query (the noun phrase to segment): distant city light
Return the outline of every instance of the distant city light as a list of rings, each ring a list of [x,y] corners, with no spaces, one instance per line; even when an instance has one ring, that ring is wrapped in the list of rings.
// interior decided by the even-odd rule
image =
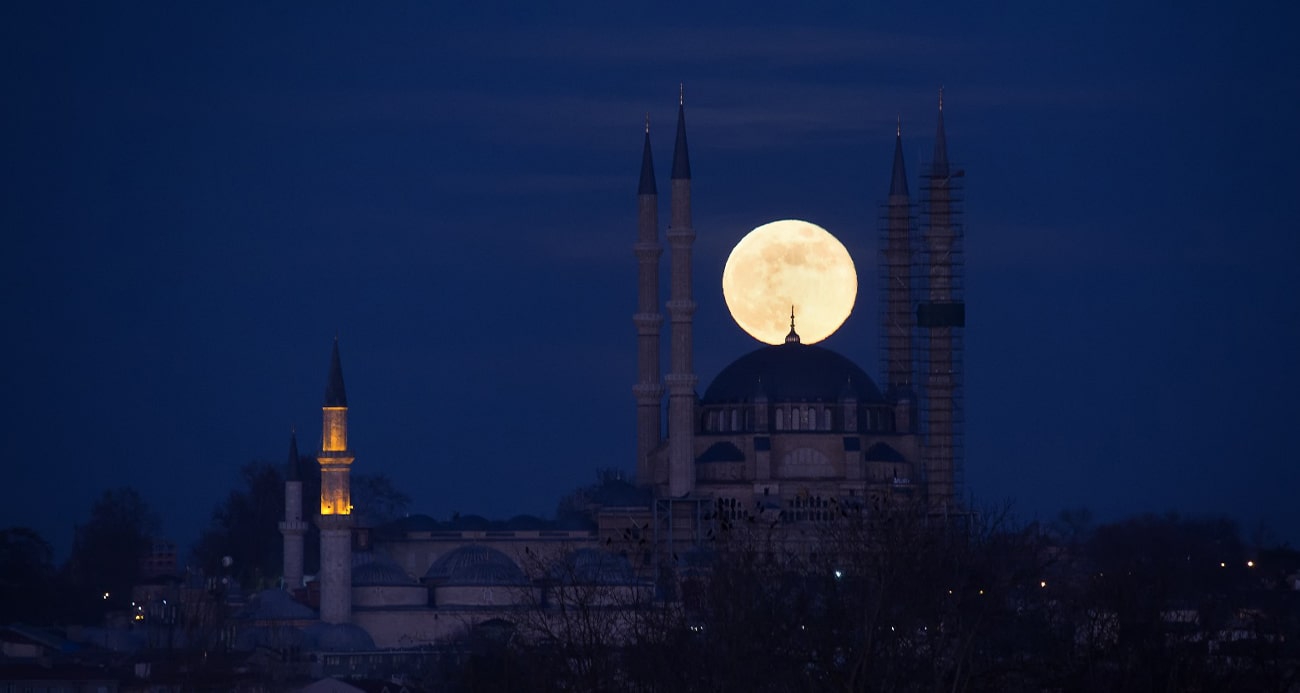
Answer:
[[[1255,567],[1255,562],[1252,560],[1248,560],[1246,564],[1246,566],[1251,568]]]
[[[1047,581],[1040,581],[1040,588],[1045,588],[1047,583],[1045,582]]]
[[[104,592],[101,599],[105,600],[109,599],[110,595],[110,593],[108,592]]]

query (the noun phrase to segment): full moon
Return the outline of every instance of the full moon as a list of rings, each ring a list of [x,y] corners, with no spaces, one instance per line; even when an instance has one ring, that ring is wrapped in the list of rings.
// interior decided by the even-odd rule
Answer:
[[[793,306],[796,331],[804,345],[819,342],[834,333],[851,313],[857,294],[857,278],[853,261],[845,247],[829,232],[817,225],[802,220],[779,220],[757,227],[740,240],[728,257],[722,279],[724,298],[732,317],[743,330],[760,341],[769,344],[783,344],[790,329],[790,314]]]

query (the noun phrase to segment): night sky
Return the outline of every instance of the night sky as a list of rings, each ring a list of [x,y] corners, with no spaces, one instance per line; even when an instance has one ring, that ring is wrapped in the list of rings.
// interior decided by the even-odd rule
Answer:
[[[785,2],[730,5],[596,2],[555,11],[540,3],[251,4],[31,3],[0,8],[4,365],[4,494],[0,525],[32,525],[66,554],[74,527],[105,488],[134,485],[163,517],[167,537],[188,545],[251,459],[283,461],[294,424],[305,450],[316,449],[331,340],[339,334],[359,472],[384,472],[412,496],[415,513],[551,514],[559,497],[607,466],[633,470],[636,186],[645,113],[650,115],[663,224],[678,84],[684,81],[694,189],[697,372],[701,391],[726,363],[757,346],[727,316],[719,283],[728,250],[752,227],[779,218],[804,218],[830,229],[854,255],[862,284],[853,316],[826,344],[878,374],[877,217],[887,190],[896,118],[900,116],[912,188],[933,144],[937,90],[943,85],[950,157],[966,171],[966,487],[981,508],[1009,501],[1026,521],[1085,506],[1105,521],[1141,511],[1231,514],[1250,538],[1263,520],[1276,538],[1300,542],[1300,456],[1297,451],[1300,332],[1300,140],[1295,123],[1300,85],[1292,6],[1133,7],[1131,3],[924,3],[903,9],[856,1],[813,11]]]

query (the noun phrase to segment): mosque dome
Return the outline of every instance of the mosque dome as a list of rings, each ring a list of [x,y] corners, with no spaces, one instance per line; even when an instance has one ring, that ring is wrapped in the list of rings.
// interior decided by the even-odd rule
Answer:
[[[280,589],[266,589],[253,595],[243,609],[236,615],[236,619],[251,621],[279,621],[310,620],[316,618],[316,612],[309,607],[293,599],[289,593]]]
[[[751,401],[760,394],[772,402],[792,401],[835,402],[848,395],[854,396],[860,404],[884,403],[884,398],[867,373],[849,359],[826,348],[794,342],[764,347],[742,356],[723,369],[706,390],[702,400],[706,404],[716,404]]]
[[[637,582],[630,562],[626,557],[595,548],[582,548],[570,553],[563,562],[552,570],[552,577],[568,584],[591,585],[629,585]]]
[[[376,558],[375,560],[353,567],[352,574],[352,586],[357,587],[400,586],[409,586],[418,584],[415,580],[408,576],[402,568],[387,558]]]
[[[446,586],[467,585],[519,585],[527,582],[522,570],[506,555],[500,551],[481,544],[469,544],[455,549],[439,557],[425,574],[425,578]]]
[[[260,648],[283,649],[302,646],[305,637],[302,629],[289,625],[259,625],[239,630],[232,644],[233,649],[246,652]]]
[[[302,648],[310,651],[325,652],[358,652],[371,651],[376,649],[373,639],[362,627],[348,623],[316,623],[303,630]]]

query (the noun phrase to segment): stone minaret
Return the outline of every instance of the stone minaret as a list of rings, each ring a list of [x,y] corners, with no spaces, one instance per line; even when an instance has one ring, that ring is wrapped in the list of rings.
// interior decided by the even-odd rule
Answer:
[[[351,614],[351,544],[352,510],[349,473],[354,457],[348,443],[347,403],[337,338],[333,347],[329,377],[324,396],[321,450],[318,456],[321,470],[321,503],[318,524],[320,528],[320,571],[321,591],[320,618],[323,623],[349,623]]]
[[[279,523],[279,529],[283,537],[283,579],[285,589],[292,591],[303,586],[304,538],[307,526],[303,518],[302,482],[299,476],[299,458],[296,440],[296,432],[291,432],[291,438],[286,472],[285,495],[285,516],[283,521]]]
[[[667,308],[671,326],[670,371],[666,378],[669,400],[668,436],[669,440],[669,496],[680,497],[691,494],[694,489],[695,473],[693,444],[696,376],[692,364],[692,322],[696,305],[692,298],[692,248],[695,237],[691,219],[690,172],[684,111],[684,98],[680,98],[675,146],[671,174],[671,218],[666,234],[670,252],[670,297]]]
[[[964,306],[960,298],[959,227],[954,197],[955,183],[949,169],[941,90],[939,98],[936,138],[931,169],[925,177],[926,195],[926,222],[923,228],[925,250],[928,294],[918,308],[918,324],[928,338],[925,379],[927,428],[926,435],[927,490],[932,508],[939,511],[951,510],[955,497],[955,475],[959,445],[957,396],[960,342],[956,340],[965,321]]]
[[[912,383],[912,333],[914,324],[911,301],[912,254],[911,243],[911,205],[903,154],[900,123],[897,129],[890,186],[884,214],[885,232],[885,245],[883,253],[885,292],[885,305],[882,311],[882,333],[885,338],[885,347],[887,395],[895,405],[895,421],[898,432],[909,432],[912,427],[911,409],[914,398]]]
[[[651,456],[661,443],[662,429],[661,417],[663,386],[660,380],[660,357],[659,350],[662,316],[658,311],[659,299],[658,280],[659,262],[662,252],[657,233],[657,195],[649,134],[649,120],[647,115],[638,194],[638,236],[633,248],[638,264],[638,296],[637,311],[633,318],[637,334],[638,354],[638,379],[633,388],[637,409],[636,481],[641,485],[654,484],[654,471],[651,465]]]

